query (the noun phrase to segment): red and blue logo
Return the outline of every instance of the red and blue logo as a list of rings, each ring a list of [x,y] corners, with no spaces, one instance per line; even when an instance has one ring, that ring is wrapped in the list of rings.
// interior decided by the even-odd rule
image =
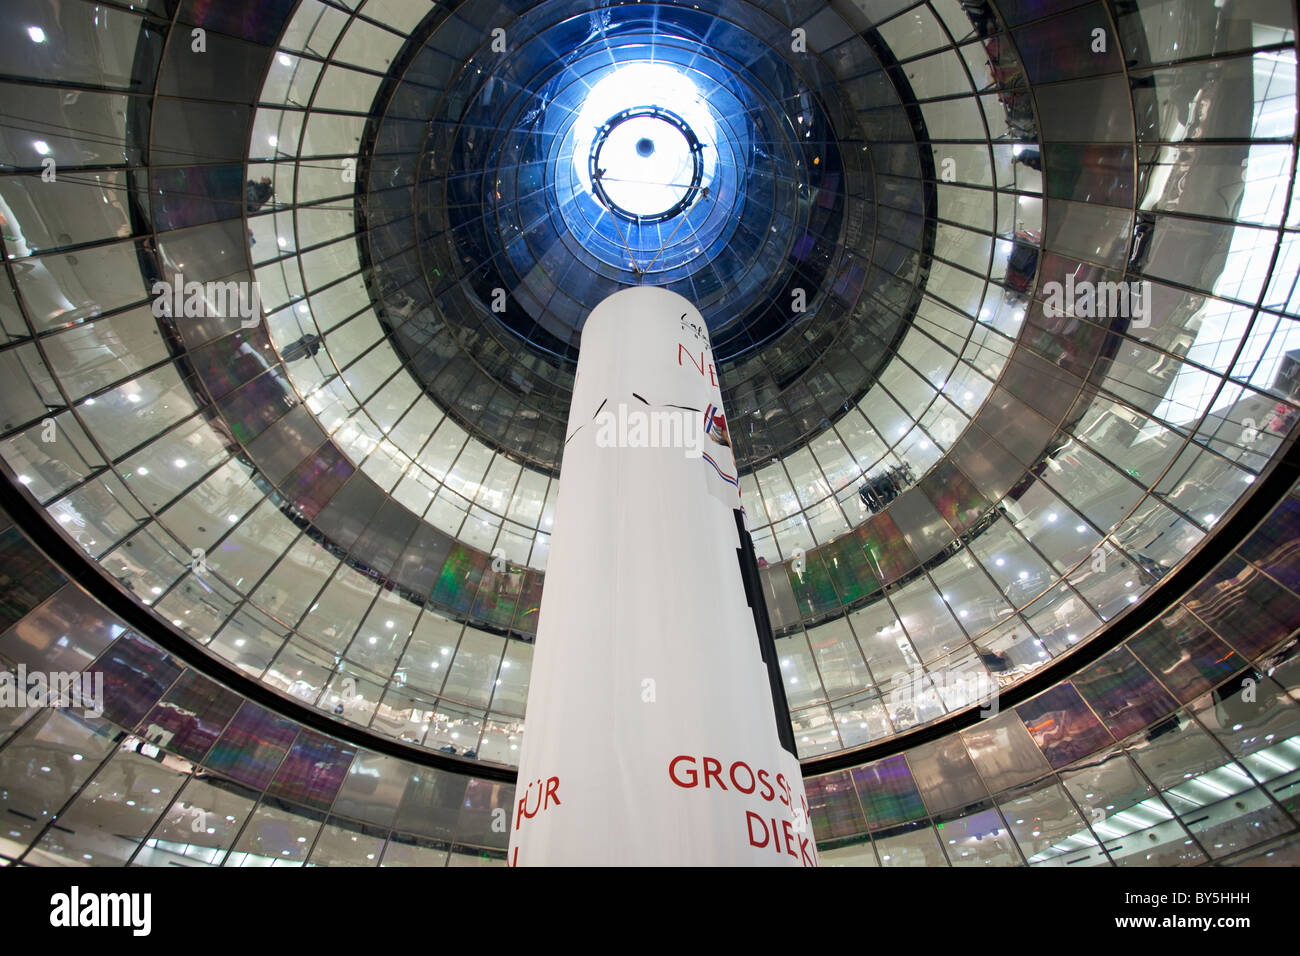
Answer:
[[[716,443],[730,448],[728,429],[725,416],[718,406],[710,404],[705,412],[704,432]]]

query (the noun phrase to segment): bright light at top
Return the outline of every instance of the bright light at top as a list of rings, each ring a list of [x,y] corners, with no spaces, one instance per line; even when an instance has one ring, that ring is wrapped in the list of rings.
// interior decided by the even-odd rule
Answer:
[[[680,70],[663,64],[639,63],[620,67],[597,82],[584,100],[575,125],[574,174],[589,193],[593,191],[587,162],[598,130],[614,116],[627,109],[656,106],[676,114],[690,127],[704,147],[701,187],[710,185],[716,164],[716,126],[711,112],[694,83]],[[614,203],[631,213],[650,216],[668,210],[684,196],[692,180],[693,159],[685,137],[670,122],[649,116],[630,119],[615,128],[602,146],[600,157],[605,192]]]
[[[31,26],[27,28],[27,32],[32,42],[39,44],[45,42],[46,38],[45,31],[39,26]]]

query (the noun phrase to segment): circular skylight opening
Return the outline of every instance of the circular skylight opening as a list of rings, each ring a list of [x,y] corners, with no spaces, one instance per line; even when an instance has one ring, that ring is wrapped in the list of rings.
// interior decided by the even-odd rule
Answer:
[[[638,221],[659,221],[669,219],[688,208],[701,193],[704,170],[702,146],[694,132],[683,119],[659,107],[645,107],[625,111],[612,118],[598,133],[591,148],[588,169],[593,194],[611,211],[626,219]]]
[[[584,98],[575,125],[574,174],[585,189],[611,211],[625,219],[649,221],[668,219],[687,209],[711,184],[716,166],[716,121],[694,82],[682,71],[666,64],[632,63],[620,66],[597,81]]]

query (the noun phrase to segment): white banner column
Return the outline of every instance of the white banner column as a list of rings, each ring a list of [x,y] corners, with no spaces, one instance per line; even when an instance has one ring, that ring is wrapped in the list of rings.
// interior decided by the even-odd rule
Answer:
[[[511,865],[817,865],[817,852],[752,557],[741,521],[739,487],[707,329],[699,312],[683,297],[656,287],[635,287],[613,294],[593,310],[583,329],[533,664],[509,852]]]

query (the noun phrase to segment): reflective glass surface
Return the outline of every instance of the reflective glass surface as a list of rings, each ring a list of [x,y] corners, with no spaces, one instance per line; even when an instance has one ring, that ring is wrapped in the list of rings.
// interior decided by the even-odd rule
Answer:
[[[517,761],[578,337],[586,310],[619,286],[652,281],[688,294],[710,322],[801,758],[856,750],[969,710],[1102,637],[1169,575],[1203,550],[1286,452],[1298,412],[1300,217],[1294,201],[1296,44],[1293,6],[1266,0],[1225,19],[1200,2],[1116,4],[798,3],[428,5],[417,0],[182,5],[15,1],[4,39],[6,112],[1,124],[0,454],[6,476],[95,567],[204,653],[344,724],[458,758],[508,765]],[[1197,701],[1260,660],[1300,621],[1291,556],[1300,508],[1289,498],[1270,523],[1157,622],[1015,713],[1058,783],[1012,797],[991,785],[957,818],[924,802],[929,818],[970,836],[1023,800],[1062,819],[1072,768],[1108,741],[1140,767],[1126,740],[1165,715],[1182,712],[1222,747]],[[175,756],[237,784],[325,814],[302,767],[297,735],[170,656],[143,652],[148,636],[121,632],[59,652],[69,668],[102,658],[112,703],[101,719],[171,742]],[[8,661],[32,652],[17,630],[64,579],[14,529],[0,533]],[[1014,831],[979,863],[1039,856],[1041,834]],[[341,859],[366,816],[342,813],[321,859]],[[961,855],[908,829],[890,858]],[[403,842],[410,860],[460,852]],[[973,768],[1006,759],[967,744]],[[1077,44],[1095,29],[1108,41],[1097,52]],[[234,758],[257,739],[259,761]]]

